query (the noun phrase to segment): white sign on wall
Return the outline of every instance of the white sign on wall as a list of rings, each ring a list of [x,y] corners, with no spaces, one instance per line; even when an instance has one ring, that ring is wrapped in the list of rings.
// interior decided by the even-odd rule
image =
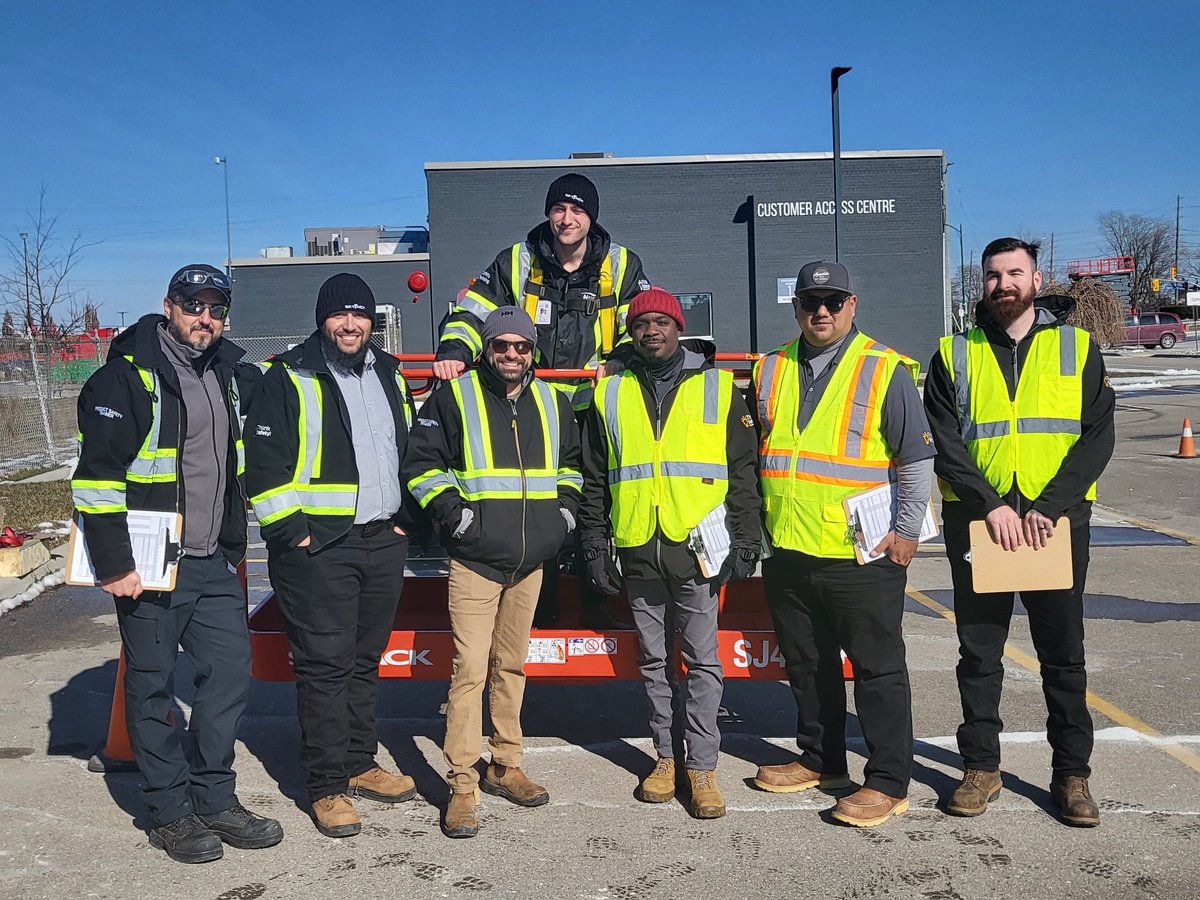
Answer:
[[[795,276],[786,278],[777,278],[777,302],[781,304],[790,303],[795,292],[795,287],[797,278]]]

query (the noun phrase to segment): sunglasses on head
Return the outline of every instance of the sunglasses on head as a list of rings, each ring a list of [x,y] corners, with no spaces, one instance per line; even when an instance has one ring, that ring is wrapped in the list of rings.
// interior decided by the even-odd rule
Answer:
[[[199,269],[187,269],[178,273],[173,280],[172,284],[193,285],[200,285],[211,284],[224,291],[230,291],[231,283],[228,277],[221,273],[215,273]]]
[[[499,355],[505,355],[510,347],[514,349],[520,355],[526,355],[532,352],[533,346],[532,342],[523,340],[517,341],[511,341],[497,338],[491,340],[490,345],[492,351]]]
[[[832,297],[798,297],[794,298],[805,313],[816,314],[823,305],[830,314],[836,314],[840,312],[849,296],[834,296]]]
[[[228,315],[229,305],[225,304],[208,304],[194,298],[183,299],[179,298],[172,298],[172,302],[186,314],[190,316],[201,316],[206,309],[212,319],[223,319]]]

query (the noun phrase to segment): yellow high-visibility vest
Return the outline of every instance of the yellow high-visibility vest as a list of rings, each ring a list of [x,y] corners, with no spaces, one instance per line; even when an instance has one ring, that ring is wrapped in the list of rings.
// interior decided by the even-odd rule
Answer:
[[[608,446],[608,484],[611,500],[611,517],[614,542],[620,548],[644,546],[654,536],[656,524],[668,540],[682,542],[703,517],[724,502],[728,489],[727,422],[733,391],[733,376],[729,371],[711,368],[685,378],[680,384],[659,435],[655,435],[637,377],[631,370],[599,380],[594,401],[606,430]]]
[[[827,558],[854,558],[853,535],[842,502],[847,496],[894,480],[893,457],[880,431],[882,407],[894,371],[902,365],[916,381],[920,364],[858,333],[853,334],[803,432],[797,427],[801,407],[800,386],[799,338],[773,351],[756,364],[752,378],[762,433],[759,454],[760,479],[764,500],[766,530],[773,546]]]
[[[1004,375],[981,327],[942,338],[939,352],[954,385],[957,411],[963,442],[972,460],[1000,496],[1006,496],[1015,482],[1022,496],[1035,500],[1050,482],[1081,433],[1083,371],[1088,354],[1090,335],[1082,329],[1066,325],[1035,332],[1018,378],[1015,399],[1011,400]],[[939,478],[939,486],[945,501],[958,501],[949,485]],[[1090,485],[1086,499],[1095,500],[1096,485]]]

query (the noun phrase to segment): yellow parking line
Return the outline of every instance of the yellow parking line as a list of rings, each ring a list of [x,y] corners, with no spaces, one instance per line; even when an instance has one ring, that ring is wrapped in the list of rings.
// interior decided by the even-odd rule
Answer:
[[[1200,537],[1164,526],[1158,523],[1138,517],[1117,513],[1127,523],[1146,529],[1181,539],[1194,546],[1200,546]]]
[[[1086,694],[1087,706],[1122,726],[1154,739],[1153,745],[1200,774],[1200,755],[1180,745],[1162,740],[1164,735],[1156,729],[1089,690]],[[956,622],[955,612],[918,590],[909,587],[906,592],[912,599],[951,622]],[[1034,657],[1016,647],[1010,642],[1006,642],[1004,652],[1007,657],[1032,673],[1040,675],[1040,665]]]

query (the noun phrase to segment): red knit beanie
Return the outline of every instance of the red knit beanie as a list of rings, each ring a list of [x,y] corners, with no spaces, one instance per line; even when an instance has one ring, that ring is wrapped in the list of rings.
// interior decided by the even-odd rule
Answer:
[[[639,316],[649,313],[662,313],[672,318],[677,322],[680,332],[685,331],[685,320],[679,300],[666,290],[659,287],[653,287],[636,295],[631,301],[627,315],[627,327]]]

